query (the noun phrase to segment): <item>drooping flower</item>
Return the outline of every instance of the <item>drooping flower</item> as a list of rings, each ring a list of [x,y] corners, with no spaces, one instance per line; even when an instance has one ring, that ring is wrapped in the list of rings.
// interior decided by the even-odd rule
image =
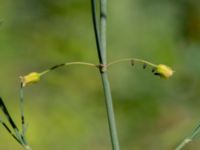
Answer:
[[[33,72],[29,73],[30,74],[24,76],[20,76],[21,82],[22,82],[22,86],[24,87],[30,84],[36,83],[41,80],[40,79],[41,74],[36,72]]]
[[[156,68],[154,74],[156,75],[160,75],[158,76],[162,77],[166,79],[170,78],[173,74],[174,72],[170,67],[163,64],[159,64]]]

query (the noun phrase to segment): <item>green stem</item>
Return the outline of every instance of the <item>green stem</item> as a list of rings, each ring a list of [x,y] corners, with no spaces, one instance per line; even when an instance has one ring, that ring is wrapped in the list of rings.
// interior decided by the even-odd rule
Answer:
[[[191,135],[187,137],[177,146],[175,150],[181,150],[183,148],[197,136],[200,132],[200,124],[198,124],[198,126],[192,131]]]
[[[98,56],[100,64],[103,64],[103,59],[102,57],[106,55],[102,55],[102,47],[100,39],[99,29],[98,24],[96,12],[96,0],[91,0],[92,13],[92,17],[93,25],[95,36],[96,43]]]
[[[192,140],[187,138],[185,139],[177,146],[175,150],[181,150],[184,146],[185,148],[186,144],[189,144],[187,143],[192,142],[190,141]]]
[[[100,37],[101,45],[100,43],[101,47],[101,54],[103,59],[103,63],[106,64],[107,64],[106,50],[107,46],[106,34],[106,30],[107,18],[106,19],[107,15],[107,0],[100,0]]]
[[[92,63],[84,62],[67,62],[62,64],[56,65],[54,66],[49,69],[45,70],[40,73],[40,76],[44,75],[49,72],[53,70],[57,69],[64,66],[76,65],[80,65],[94,67],[98,68],[98,65]]]
[[[115,119],[114,109],[113,107],[111,91],[109,82],[107,72],[103,72],[105,73],[101,73],[101,76],[103,87],[105,97],[105,101],[107,110],[108,121],[110,134],[111,137],[112,147],[113,150],[120,150],[118,138],[116,126]]]
[[[110,134],[111,137],[112,147],[113,150],[120,150],[118,139],[117,131],[116,127],[114,110],[113,107],[111,91],[108,76],[106,70],[106,61],[107,63],[106,54],[106,24],[107,6],[107,0],[100,0],[100,27],[101,33],[99,36],[99,32],[97,24],[96,9],[96,2],[95,0],[91,0],[92,8],[92,12],[93,22],[95,34],[97,49],[99,60],[100,65],[101,67],[99,68],[102,81],[103,88],[105,97],[105,101],[107,110],[108,121]]]
[[[26,140],[26,135],[25,137],[26,129],[25,122],[24,107],[24,93],[23,88],[23,84],[21,81],[20,86],[20,107],[21,117],[22,129],[22,133],[19,138],[20,138],[20,140],[22,143],[23,147],[27,150],[31,150],[31,149],[28,144]]]
[[[136,62],[141,63],[148,65],[152,67],[156,67],[155,68],[158,66],[148,61],[136,58],[124,58],[122,59],[121,59],[111,62],[107,64],[107,68],[113,65],[124,62],[132,62],[130,63],[134,62],[132,63]]]
[[[21,81],[20,86],[20,108],[21,116],[22,130],[22,135],[25,139],[25,129],[26,131],[25,127],[25,123],[24,110],[24,98],[23,85],[22,87],[23,83]]]

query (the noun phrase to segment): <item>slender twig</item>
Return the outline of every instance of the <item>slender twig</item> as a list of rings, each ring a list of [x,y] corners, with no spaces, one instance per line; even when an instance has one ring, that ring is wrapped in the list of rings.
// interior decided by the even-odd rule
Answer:
[[[124,62],[129,62],[134,63],[135,62],[142,63],[148,65],[152,67],[156,67],[158,66],[148,61],[136,58],[124,58],[122,59],[121,59],[111,62],[107,64],[107,68],[113,65]]]
[[[67,62],[65,63],[61,63],[63,64],[56,65],[48,69],[41,72],[40,74],[41,76],[44,75],[49,72],[53,70],[57,69],[61,67],[73,65],[81,65],[85,66],[94,67],[98,68],[100,66],[92,63],[84,62]]]
[[[200,133],[200,122],[197,127],[192,131],[191,135],[187,137],[177,146],[175,150],[181,150],[182,149],[190,142]]]
[[[91,0],[92,8],[92,15],[94,28],[96,41],[98,56],[99,58],[99,62],[102,67],[101,69],[100,67],[100,72],[102,81],[105,98],[106,107],[107,109],[108,121],[111,139],[112,145],[113,150],[120,150],[119,145],[116,127],[114,111],[113,108],[111,91],[109,82],[107,72],[105,68],[106,64],[106,22],[106,17],[107,13],[106,9],[107,9],[106,3],[107,5],[107,0],[100,0],[100,27],[101,33],[99,36],[99,30],[97,25],[96,6],[96,2],[95,0]]]

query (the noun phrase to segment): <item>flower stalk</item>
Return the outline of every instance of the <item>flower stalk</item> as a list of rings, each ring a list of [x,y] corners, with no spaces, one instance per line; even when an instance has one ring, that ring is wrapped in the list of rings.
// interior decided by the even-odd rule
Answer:
[[[50,72],[56,69],[66,66],[78,65],[87,66],[94,68],[98,68],[101,72],[105,72],[111,67],[120,63],[129,62],[133,66],[136,64],[134,63],[139,63],[143,64],[143,69],[144,69],[148,66],[152,67],[152,71],[154,74],[166,79],[170,78],[173,75],[174,71],[169,67],[163,64],[161,64],[157,65],[145,60],[136,58],[124,58],[122,59],[116,60],[111,62],[107,64],[97,64],[86,62],[68,62],[61,64],[56,65],[50,68],[39,73],[37,72],[32,72],[24,76],[20,76],[21,81],[22,85],[20,86],[24,87],[31,84],[39,82],[41,78],[41,76],[45,75]],[[21,94],[22,96],[23,92],[21,89]]]

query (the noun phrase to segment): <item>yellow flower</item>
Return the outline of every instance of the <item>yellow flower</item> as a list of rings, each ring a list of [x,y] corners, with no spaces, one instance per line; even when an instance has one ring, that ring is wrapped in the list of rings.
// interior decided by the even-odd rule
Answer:
[[[174,72],[170,67],[163,64],[159,64],[156,69],[154,74],[156,75],[160,75],[158,76],[165,78],[166,79],[170,78],[173,74]]]
[[[40,74],[36,72],[31,72],[33,73],[29,73],[29,74],[24,76],[20,76],[20,77],[22,84],[23,88],[24,87],[28,85],[33,83],[37,83],[40,79],[41,74],[40,76]]]

